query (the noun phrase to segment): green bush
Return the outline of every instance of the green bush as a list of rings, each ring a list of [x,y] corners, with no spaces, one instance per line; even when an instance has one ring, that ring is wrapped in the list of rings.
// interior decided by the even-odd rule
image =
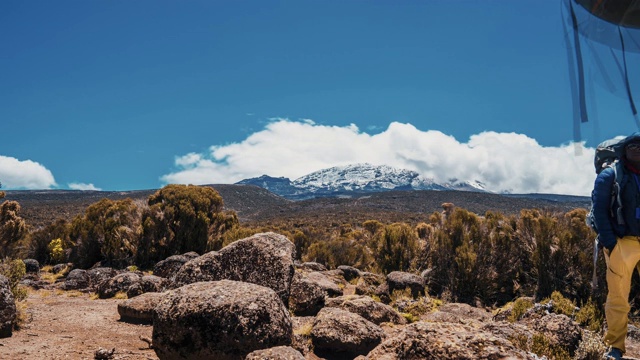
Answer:
[[[10,289],[16,301],[20,301],[25,299],[27,297],[27,293],[26,289],[19,284],[22,279],[26,273],[26,267],[23,261],[18,259],[12,260],[6,257],[0,264],[0,274],[1,274],[8,278],[9,282]]]
[[[534,303],[530,300],[526,298],[517,298],[513,303],[511,309],[511,313],[507,320],[512,323],[516,322],[521,319],[526,312],[534,306]]]
[[[181,185],[167,185],[149,197],[148,204],[149,208],[144,211],[142,218],[142,230],[141,247],[139,253],[139,261],[144,264],[154,263],[169,256],[194,251],[201,254],[209,250],[218,250],[223,244],[222,234],[238,226],[238,219],[234,212],[223,212],[223,200],[217,191],[207,186]]]
[[[403,223],[395,223],[386,226],[376,233],[373,240],[375,245],[374,256],[378,267],[381,272],[387,274],[393,271],[407,271],[412,267],[412,263],[416,257],[419,251],[417,232],[407,224]]]
[[[134,263],[137,254],[140,231],[140,210],[134,201],[128,198],[116,201],[105,198],[89,206],[85,211],[84,215],[79,215],[71,223],[70,238],[74,244],[71,256],[73,262],[84,268],[89,267],[99,261],[103,261],[106,266],[124,267]]]
[[[14,201],[4,201],[0,206],[0,258],[9,257],[16,257],[24,254],[19,253],[24,249],[21,249],[21,242],[23,242],[28,234],[28,230],[26,222],[19,215],[21,208],[18,202]]]
[[[56,239],[51,240],[48,246],[50,260],[54,263],[60,263],[64,261],[65,254],[63,246],[63,243],[62,239],[58,238]]]

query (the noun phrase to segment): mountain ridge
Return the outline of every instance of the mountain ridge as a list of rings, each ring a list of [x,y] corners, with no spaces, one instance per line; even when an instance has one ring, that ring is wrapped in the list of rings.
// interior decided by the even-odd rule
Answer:
[[[386,165],[374,165],[366,163],[334,167],[318,170],[293,180],[285,177],[274,177],[267,175],[241,180],[235,184],[256,185],[291,200],[303,200],[321,197],[352,196],[367,193],[396,190],[451,190],[488,192],[480,181],[460,181],[452,179],[445,183],[437,183],[432,179],[423,177],[415,171],[397,168]]]

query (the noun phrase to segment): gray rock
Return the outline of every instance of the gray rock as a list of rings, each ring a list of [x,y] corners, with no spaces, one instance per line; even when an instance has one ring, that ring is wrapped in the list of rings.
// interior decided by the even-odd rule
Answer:
[[[181,255],[184,256],[190,260],[191,260],[200,256],[201,255],[194,251],[190,251]]]
[[[301,353],[306,356],[313,351],[313,346],[311,336],[311,332],[315,318],[311,316],[303,317],[297,317],[293,316],[291,320],[292,320],[293,334],[292,342],[291,346],[297,350]]]
[[[71,270],[73,266],[73,265],[69,263],[70,264],[57,264],[52,267],[52,273],[55,274],[62,273],[68,270]]]
[[[256,234],[247,238],[234,242],[217,252],[213,251],[196,258],[183,265],[176,276],[175,280],[176,286],[202,281],[213,281],[225,279],[251,283],[268,287],[277,292],[284,304],[288,303],[289,293],[294,270],[293,260],[295,253],[295,246],[285,236],[271,232]]]
[[[296,264],[296,268],[305,271],[326,271],[327,269],[325,265],[315,262],[305,262],[300,264]]]
[[[540,317],[525,318],[519,321],[534,330],[545,335],[552,345],[559,345],[568,350],[569,354],[573,356],[578,347],[582,337],[582,330],[578,324],[565,315],[561,314],[550,313]]]
[[[534,357],[518,349],[508,340],[497,337],[490,333],[471,326],[460,324],[425,322],[421,321],[406,326],[400,333],[387,339],[366,355],[365,360],[412,360],[435,359],[443,360],[474,359],[490,360],[495,359],[535,359]]]
[[[90,277],[87,271],[82,269],[72,269],[69,273],[62,284],[59,286],[64,290],[79,290],[86,289],[90,287]]]
[[[169,279],[173,278],[178,272],[183,265],[194,258],[189,257],[182,255],[174,255],[167,258],[156,263],[153,270],[153,274],[157,276],[162,277]]]
[[[118,271],[112,268],[108,267],[98,267],[87,270],[87,274],[89,275],[89,286],[92,290],[96,290],[101,283],[110,279],[117,275]]]
[[[311,316],[315,315],[324,307],[325,303],[326,291],[317,284],[307,279],[297,272],[293,277],[289,300],[289,308],[295,316]]]
[[[140,324],[152,324],[154,311],[155,308],[165,293],[153,292],[148,292],[126,300],[118,304],[117,308],[121,321]]]
[[[321,272],[313,271],[305,275],[306,279],[316,284],[322,288],[330,297],[341,296],[343,295],[343,291],[339,284],[332,278]]]
[[[168,279],[161,277],[153,275],[143,275],[138,282],[134,282],[127,290],[127,297],[132,298],[141,294],[149,292],[162,292],[168,289],[170,282]]]
[[[387,304],[391,303],[391,296],[389,287],[388,283],[384,283],[379,285],[374,291],[374,295],[378,297],[383,303]]]
[[[474,307],[470,305],[462,303],[448,303],[440,306],[437,312],[447,313],[452,314],[462,319],[471,319],[476,320],[480,322],[485,322],[490,320],[493,318],[493,314],[485,310],[480,308]]]
[[[315,319],[311,333],[315,353],[322,357],[331,354],[344,354],[353,357],[360,355],[365,355],[378,345],[384,337],[384,332],[380,327],[360,316],[351,312],[337,308],[328,308],[324,307],[318,314]]]
[[[104,281],[98,285],[98,289],[97,290],[99,298],[104,299],[113,297],[119,292],[126,292],[132,285],[138,283],[142,277],[139,274],[131,272],[124,272],[126,273],[119,274],[108,280]]]
[[[412,297],[416,298],[420,296],[425,294],[425,285],[424,278],[418,275],[410,273],[398,271],[393,271],[387,275],[387,283],[389,287],[389,293],[392,294],[396,290],[401,290],[410,289]]]
[[[25,265],[25,269],[27,274],[39,274],[40,270],[40,265],[38,261],[34,259],[24,259],[23,261]]]
[[[330,298],[326,300],[325,306],[339,308],[357,314],[378,325],[385,322],[390,322],[396,324],[406,324],[406,319],[402,316],[390,306],[376,301],[367,296],[350,295],[334,298]]]
[[[279,347],[268,348],[270,349],[258,350],[254,351],[246,356],[245,360],[305,360],[304,356],[298,351],[291,347],[287,346],[277,346]]]
[[[193,283],[168,292],[156,306],[153,321],[153,343],[156,353],[160,359],[197,359],[242,360],[252,351],[291,344],[292,332],[292,324],[288,311],[274,290],[269,288],[249,283],[226,280]]]
[[[342,273],[346,281],[350,281],[359,277],[360,277],[360,273],[359,269],[356,268],[351,266],[344,265],[340,265],[337,269],[342,271]]]
[[[385,277],[380,275],[368,272],[361,272],[356,284],[355,293],[359,295],[366,295],[370,296],[375,294],[375,290],[382,284],[386,281]]]
[[[4,275],[0,275],[0,338],[12,336],[12,328],[17,315],[17,310],[14,297],[11,291],[9,281]]]

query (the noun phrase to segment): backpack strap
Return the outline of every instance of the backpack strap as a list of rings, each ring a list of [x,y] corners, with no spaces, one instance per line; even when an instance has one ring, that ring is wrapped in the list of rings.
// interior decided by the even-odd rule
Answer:
[[[618,225],[624,225],[625,223],[623,213],[623,207],[621,198],[621,194],[620,179],[623,173],[622,166],[622,162],[618,161],[612,166],[614,173],[614,182],[612,187],[611,206],[610,205],[611,216],[616,218]],[[617,205],[616,212],[617,213],[613,214],[614,205]]]

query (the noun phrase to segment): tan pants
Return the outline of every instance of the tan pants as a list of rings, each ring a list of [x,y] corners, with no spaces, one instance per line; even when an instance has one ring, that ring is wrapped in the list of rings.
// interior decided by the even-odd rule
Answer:
[[[631,283],[633,272],[640,261],[640,241],[638,237],[632,236],[628,236],[618,239],[618,243],[610,254],[608,250],[604,250],[607,267],[607,272],[606,277],[608,288],[608,293],[605,308],[605,314],[608,328],[604,340],[606,345],[620,349],[624,354],[625,350],[625,339],[627,334],[628,322],[628,314],[630,310],[629,298]]]

